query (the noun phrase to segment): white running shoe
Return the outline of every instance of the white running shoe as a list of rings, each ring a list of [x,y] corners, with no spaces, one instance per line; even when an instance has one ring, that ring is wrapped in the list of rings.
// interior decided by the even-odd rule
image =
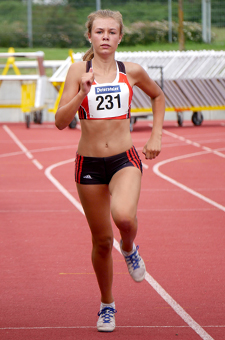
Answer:
[[[113,308],[109,306],[108,307],[104,307],[98,314],[99,318],[97,322],[97,330],[100,332],[112,332],[115,328],[115,314],[117,311]]]
[[[124,256],[128,269],[129,273],[133,279],[134,281],[139,282],[143,281],[145,277],[146,269],[145,264],[143,260],[138,252],[139,246],[136,247],[136,248],[131,255],[126,255],[126,254],[122,249],[122,239],[120,242],[120,248],[123,256]]]

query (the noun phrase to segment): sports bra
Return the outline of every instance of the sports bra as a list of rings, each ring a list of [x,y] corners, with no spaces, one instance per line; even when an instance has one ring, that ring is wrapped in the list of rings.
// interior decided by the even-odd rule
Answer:
[[[116,61],[117,69],[117,73],[116,77],[114,81],[110,83],[103,83],[99,84],[94,80],[92,84],[91,89],[87,96],[85,97],[78,110],[79,119],[88,119],[92,120],[97,119],[126,119],[130,118],[130,111],[133,92],[132,88],[129,83],[126,74],[125,66],[121,61]],[[87,60],[86,69],[87,73],[92,66],[92,62]]]

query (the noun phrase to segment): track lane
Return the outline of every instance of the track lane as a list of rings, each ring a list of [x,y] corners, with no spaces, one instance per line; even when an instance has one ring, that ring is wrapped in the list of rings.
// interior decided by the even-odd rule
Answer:
[[[44,161],[42,161],[41,152],[41,147],[40,149],[40,155],[39,153],[40,159],[38,158],[40,160],[41,164],[44,163],[42,164],[49,163],[50,163],[48,158],[48,163],[45,158],[47,157],[44,157]],[[142,243],[140,239],[140,245]],[[60,179],[61,181],[61,177],[60,175]],[[66,185],[67,187],[69,186],[67,185]],[[70,189],[70,186],[69,187]]]

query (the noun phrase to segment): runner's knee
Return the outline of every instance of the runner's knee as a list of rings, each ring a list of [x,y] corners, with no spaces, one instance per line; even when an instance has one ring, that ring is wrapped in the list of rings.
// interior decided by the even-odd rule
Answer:
[[[98,239],[94,238],[92,239],[93,247],[93,251],[98,253],[100,256],[104,257],[111,253],[113,245],[113,236],[105,236],[107,237],[96,238]]]
[[[137,222],[136,215],[126,209],[119,209],[119,210],[112,212],[113,219],[117,227],[122,231],[126,233],[129,233],[135,226],[136,228],[136,220]]]

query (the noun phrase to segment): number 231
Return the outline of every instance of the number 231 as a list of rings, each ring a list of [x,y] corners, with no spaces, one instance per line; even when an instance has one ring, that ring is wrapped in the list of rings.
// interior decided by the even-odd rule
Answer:
[[[113,109],[117,101],[117,107],[120,108],[121,108],[120,95],[118,94],[114,97],[111,95],[106,95],[105,97],[101,96],[100,95],[96,97],[96,101],[99,102],[97,106],[97,110],[104,110],[105,108],[109,110]],[[106,104],[103,102],[107,101],[107,103]]]

